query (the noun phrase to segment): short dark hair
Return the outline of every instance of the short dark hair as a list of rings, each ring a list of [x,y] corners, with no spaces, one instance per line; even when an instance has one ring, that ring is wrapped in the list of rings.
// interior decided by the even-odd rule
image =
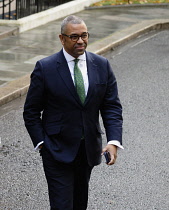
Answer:
[[[71,15],[67,17],[62,21],[61,26],[61,33],[65,33],[65,29],[66,27],[69,23],[72,24],[79,24],[84,23],[85,24],[83,20],[80,18],[74,15]]]

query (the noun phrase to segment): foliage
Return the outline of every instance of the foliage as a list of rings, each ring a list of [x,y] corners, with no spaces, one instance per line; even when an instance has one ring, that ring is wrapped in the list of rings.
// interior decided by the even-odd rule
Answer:
[[[101,6],[112,5],[116,5],[131,4],[145,4],[158,3],[156,4],[161,3],[169,3],[169,0],[103,0],[101,1],[93,4],[90,6]]]

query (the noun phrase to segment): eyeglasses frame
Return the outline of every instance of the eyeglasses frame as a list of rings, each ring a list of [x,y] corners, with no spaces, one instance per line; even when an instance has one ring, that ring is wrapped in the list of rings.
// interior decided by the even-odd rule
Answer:
[[[74,35],[70,35],[64,34],[62,32],[62,35],[70,38],[73,42],[77,42],[79,40],[80,36],[82,40],[85,41],[89,38],[89,33],[88,32],[84,32],[87,34],[87,38],[84,40],[82,37],[84,34],[84,33],[81,35],[75,35],[79,38],[75,41],[72,40],[72,39]]]

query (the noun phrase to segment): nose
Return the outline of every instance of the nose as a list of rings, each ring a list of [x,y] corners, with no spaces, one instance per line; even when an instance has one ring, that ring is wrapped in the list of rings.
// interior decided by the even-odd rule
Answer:
[[[82,38],[80,36],[79,39],[78,38],[77,43],[83,43],[84,42]]]

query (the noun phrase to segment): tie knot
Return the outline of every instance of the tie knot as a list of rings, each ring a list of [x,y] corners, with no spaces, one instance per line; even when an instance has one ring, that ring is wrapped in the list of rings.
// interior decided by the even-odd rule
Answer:
[[[74,59],[75,64],[77,64],[79,60],[80,59]]]

